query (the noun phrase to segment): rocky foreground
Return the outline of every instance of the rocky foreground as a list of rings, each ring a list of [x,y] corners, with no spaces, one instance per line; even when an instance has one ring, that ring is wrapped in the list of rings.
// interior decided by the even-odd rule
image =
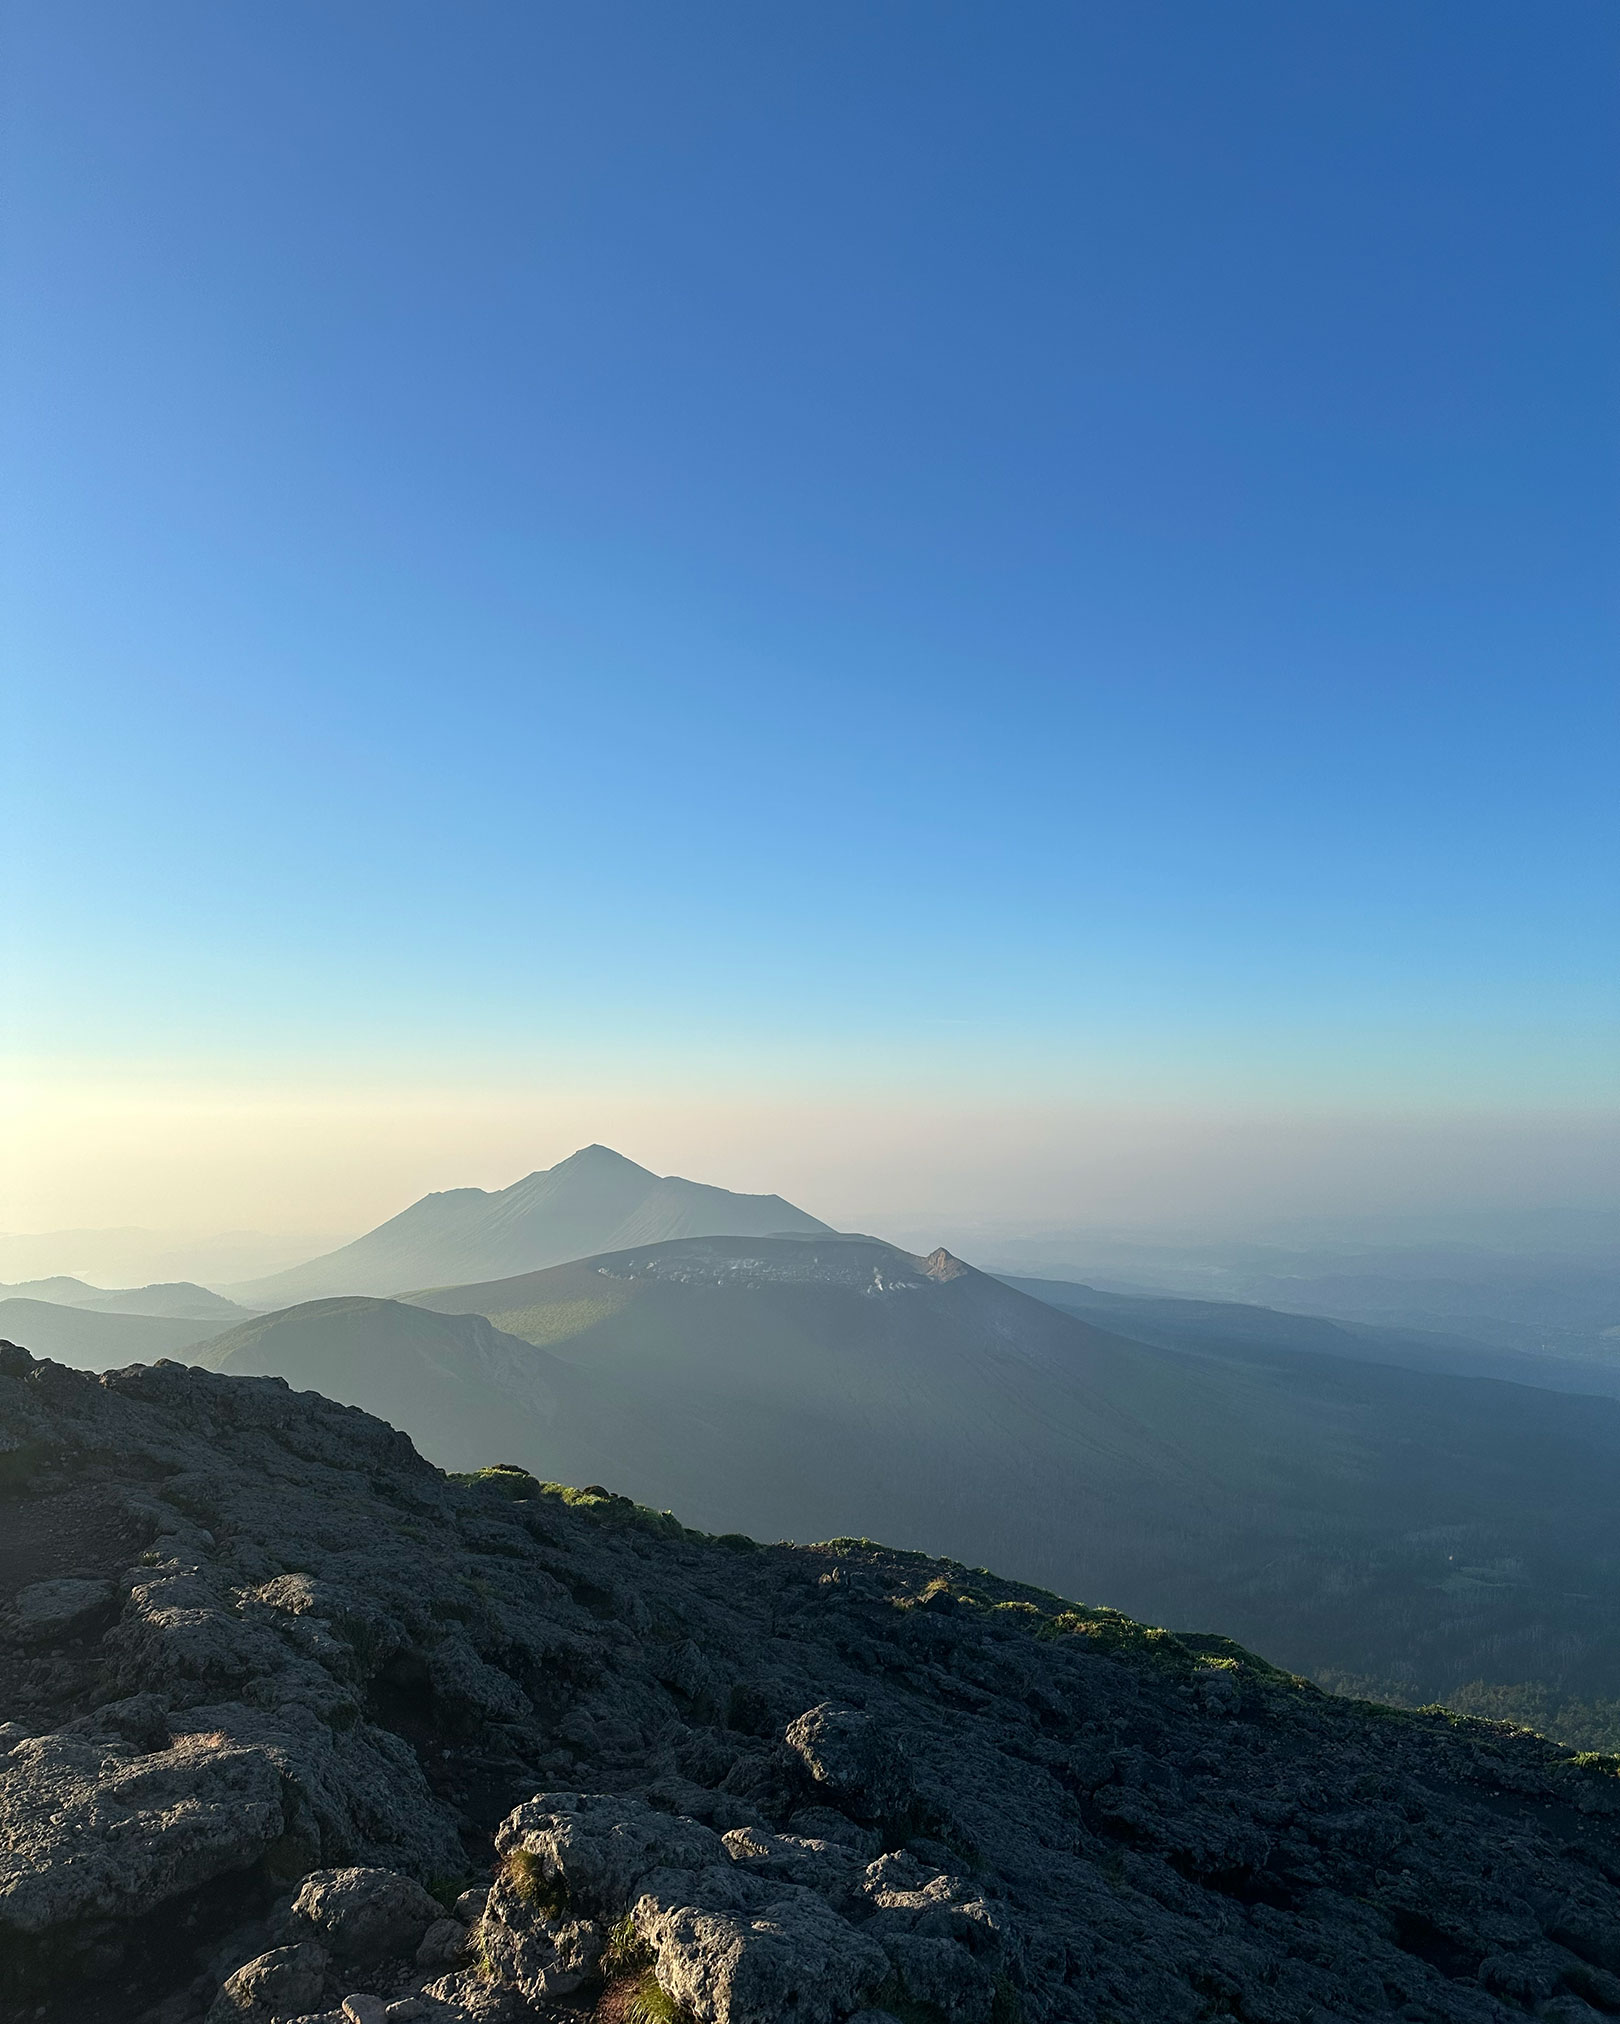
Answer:
[[[605,1492],[562,1492],[507,1469],[471,1485],[448,1481],[384,1423],[270,1379],[227,1378],[166,1363],[91,1377],[0,1345],[0,2016],[59,2024],[277,2024],[286,2018],[455,2024],[563,2016],[708,2024],[980,2024],[1236,2018],[1255,2024],[1595,2017],[1620,2013],[1620,1767],[1496,1725],[1336,1701],[1214,1637],[1176,1637],[955,1566],[848,1540],[800,1548],[703,1537]]]

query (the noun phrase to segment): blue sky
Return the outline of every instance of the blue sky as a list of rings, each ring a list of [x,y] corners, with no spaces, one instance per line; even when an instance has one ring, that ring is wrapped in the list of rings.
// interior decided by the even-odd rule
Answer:
[[[1616,14],[1607,0],[1083,5],[835,4],[92,4],[16,0],[4,59],[7,802],[12,879],[7,1052],[39,1088],[135,1079],[632,1082],[667,1095],[720,1076],[737,1092],[956,1084],[978,1103],[1107,1100],[1562,1109],[1615,1103]]]

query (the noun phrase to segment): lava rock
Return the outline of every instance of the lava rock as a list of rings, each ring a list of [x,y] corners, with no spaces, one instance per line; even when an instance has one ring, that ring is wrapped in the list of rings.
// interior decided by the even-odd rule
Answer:
[[[415,1953],[429,1929],[444,1923],[441,1907],[420,1884],[408,1877],[380,1869],[353,1867],[315,1872],[305,1877],[291,1907],[289,1925],[311,1928],[333,1953],[352,1961]]]

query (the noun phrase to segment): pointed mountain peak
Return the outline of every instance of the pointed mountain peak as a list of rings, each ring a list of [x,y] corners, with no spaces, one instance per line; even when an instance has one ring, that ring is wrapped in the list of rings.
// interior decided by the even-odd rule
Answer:
[[[557,1163],[551,1172],[576,1171],[582,1168],[604,1170],[612,1169],[644,1175],[649,1180],[658,1178],[649,1171],[613,1149],[599,1143],[592,1143]]]
[[[936,1281],[944,1282],[963,1275],[972,1269],[940,1245],[924,1259],[923,1269],[927,1276]]]

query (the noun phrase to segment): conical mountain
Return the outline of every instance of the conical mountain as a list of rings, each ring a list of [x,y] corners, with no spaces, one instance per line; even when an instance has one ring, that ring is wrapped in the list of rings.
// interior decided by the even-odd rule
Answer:
[[[605,1146],[592,1144],[548,1170],[534,1172],[503,1190],[460,1189],[428,1195],[372,1231],[329,1255],[229,1290],[235,1298],[260,1307],[281,1307],[309,1299],[358,1294],[387,1296],[434,1285],[506,1277],[629,1246],[691,1237],[821,1233],[829,1227],[775,1195],[746,1195],[676,1177],[660,1177]]]

